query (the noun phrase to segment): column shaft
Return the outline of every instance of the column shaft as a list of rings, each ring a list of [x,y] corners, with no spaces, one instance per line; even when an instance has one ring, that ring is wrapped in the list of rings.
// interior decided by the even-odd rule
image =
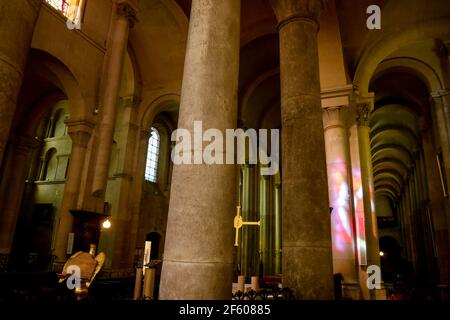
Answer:
[[[359,269],[359,279],[364,299],[370,299],[370,296],[366,282],[367,277],[364,270],[361,267],[367,266],[367,250],[366,239],[364,201],[361,174],[361,170],[358,133],[358,127],[356,123],[351,126],[349,133],[350,151],[353,194],[354,215],[355,227],[355,249],[356,247]]]
[[[136,13],[133,7],[127,1],[116,4],[117,14],[111,36],[107,54],[107,63],[104,74],[104,89],[103,93],[100,114],[101,112],[101,121],[99,127],[97,153],[92,188],[93,194],[98,197],[104,197],[110,165],[111,154],[117,113],[118,99],[124,58],[127,47],[129,30],[136,18]]]
[[[241,246],[241,261],[242,275],[249,276],[258,275],[259,262],[258,241],[257,236],[259,232],[258,227],[252,226],[245,226],[240,230],[242,239]],[[255,204],[255,165],[244,165],[242,168],[243,179],[242,200],[241,204],[242,206],[242,216],[244,221],[255,221],[259,219],[256,215]]]
[[[1,165],[13,118],[16,107],[16,102],[21,86],[23,76],[34,28],[39,12],[42,0],[14,1],[4,0],[0,0],[0,10],[1,14],[0,21],[0,118],[0,165]]]
[[[59,216],[59,222],[57,230],[54,253],[59,261],[59,262],[64,261],[66,256],[67,240],[68,234],[72,231],[73,223],[73,217],[70,211],[72,209],[76,209],[76,204],[78,199],[82,173],[85,162],[85,159],[87,146],[91,136],[93,124],[85,121],[69,121],[66,122],[68,126],[68,132],[72,141],[72,147],[68,172],[65,184]]]
[[[446,203],[447,199],[443,197],[441,183],[435,155],[436,153],[433,147],[432,135],[430,130],[422,130],[422,143],[423,149],[422,154],[423,160],[422,162],[423,166],[422,171],[424,175],[425,182],[424,183],[427,188],[426,192],[429,205],[434,236],[433,239],[435,241],[433,251],[437,256],[437,261],[439,276],[439,284],[444,287],[450,285],[450,257],[449,230],[449,226],[447,218]]]
[[[0,183],[8,185],[2,189],[6,193],[2,194],[0,206],[0,254],[10,254],[12,244],[16,228],[16,224],[19,214],[28,172],[30,168],[31,158],[32,153],[39,145],[38,141],[33,138],[21,136],[11,142],[14,144],[8,149],[12,151],[8,161],[6,161],[5,175]]]
[[[349,141],[345,121],[346,111],[343,106],[336,108],[328,108],[324,110],[324,123],[328,181],[330,205],[333,209],[331,213],[331,225],[333,248],[333,270],[335,274],[340,273],[344,278],[344,284],[355,285],[358,281],[358,277],[356,273],[356,267],[354,241],[354,231],[352,209],[353,203],[351,186],[352,186],[349,170],[350,161],[349,156]]]
[[[275,219],[275,241],[274,245],[275,257],[275,274],[282,274],[282,236],[281,231],[282,227],[281,210],[281,185],[276,183],[274,190],[274,211]]]
[[[119,171],[116,175],[118,181],[119,197],[117,207],[112,217],[113,224],[109,232],[113,238],[112,245],[113,250],[111,256],[111,269],[114,274],[125,277],[130,275],[133,271],[132,265],[135,245],[134,241],[135,237],[129,236],[136,232],[132,227],[133,214],[129,209],[130,197],[132,190],[134,152],[139,134],[137,120],[137,102],[134,97],[131,101],[128,101],[126,105],[122,106],[125,110],[123,116],[127,125],[123,128],[121,133],[123,145],[119,146],[121,150],[124,150],[122,157],[119,161]]]
[[[271,262],[272,258],[271,253],[271,244],[270,240],[271,226],[270,201],[270,193],[269,180],[267,176],[260,176],[260,193],[259,202],[260,222],[261,220],[259,243],[260,261],[260,265],[262,264],[263,275],[271,274]]]
[[[292,289],[297,299],[334,299],[330,221],[324,140],[320,91],[317,35],[319,15],[322,8],[322,1],[316,0],[271,0],[279,25],[281,89],[282,149],[282,163],[283,181],[282,197],[283,227],[283,285]]]
[[[160,299],[230,299],[231,295],[233,250],[234,237],[233,220],[235,213],[235,165],[208,165],[203,164],[184,164],[175,166],[173,170],[171,196],[169,207],[168,220],[160,288]],[[237,121],[237,87],[239,68],[240,22],[240,0],[221,1],[203,0],[193,0],[191,14],[180,107],[178,127],[194,133],[194,121],[202,121],[203,130],[214,128],[220,130],[225,137],[225,130],[235,128]],[[225,156],[225,150],[216,150],[216,154]],[[183,151],[193,155],[197,146],[192,149]]]
[[[374,186],[372,164],[370,145],[370,136],[369,117],[370,109],[367,104],[358,105],[357,130],[358,134],[359,152],[360,160],[361,180],[364,204],[365,222],[365,231],[367,251],[367,266],[374,265],[380,266],[379,246],[378,237],[377,218],[375,209],[374,192]]]

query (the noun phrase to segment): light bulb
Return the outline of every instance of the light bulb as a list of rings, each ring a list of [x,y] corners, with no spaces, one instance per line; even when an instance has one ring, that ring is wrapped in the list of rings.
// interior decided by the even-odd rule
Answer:
[[[384,256],[384,252],[382,251],[381,250],[379,254],[382,258]]]
[[[104,221],[102,225],[104,229],[109,229],[111,226],[111,221],[110,223],[109,219],[108,219]]]

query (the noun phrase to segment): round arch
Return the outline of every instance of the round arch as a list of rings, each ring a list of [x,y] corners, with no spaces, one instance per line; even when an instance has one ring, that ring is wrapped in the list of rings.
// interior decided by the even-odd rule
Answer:
[[[143,112],[141,119],[141,126],[142,130],[148,130],[151,126],[157,114],[164,111],[171,111],[174,107],[178,107],[180,102],[180,95],[171,93],[169,93],[160,96],[149,103]]]
[[[369,85],[373,76],[378,66],[382,63],[385,58],[397,50],[416,41],[419,41],[426,38],[450,37],[450,30],[448,27],[450,24],[450,19],[446,18],[442,19],[420,23],[411,28],[404,30],[393,35],[384,37],[379,41],[375,43],[367,50],[363,54],[356,70],[353,84],[363,96],[367,95],[369,90]]]
[[[410,73],[418,78],[425,83],[430,92],[434,92],[440,90],[444,87],[443,82],[440,78],[437,72],[428,64],[421,60],[411,57],[396,57],[383,60],[377,67],[371,79],[373,81],[394,69],[399,69],[407,73]]]
[[[92,110],[87,108],[86,100],[80,88],[79,83],[73,74],[65,64],[55,57],[48,53],[39,49],[31,49],[29,59],[32,64],[39,66],[39,75],[45,77],[55,88],[55,90],[60,90],[62,94],[60,95],[65,95],[69,103],[69,111],[71,118],[78,119],[84,119],[92,117]]]

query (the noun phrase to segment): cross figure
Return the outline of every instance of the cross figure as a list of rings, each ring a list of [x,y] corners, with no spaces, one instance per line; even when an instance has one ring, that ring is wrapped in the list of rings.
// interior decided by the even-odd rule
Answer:
[[[239,246],[238,242],[239,238],[239,229],[245,225],[255,225],[260,226],[260,221],[254,222],[244,222],[241,215],[241,207],[239,206],[237,206],[237,213],[235,217],[234,218],[234,227],[236,231],[235,236],[235,242],[234,246]]]

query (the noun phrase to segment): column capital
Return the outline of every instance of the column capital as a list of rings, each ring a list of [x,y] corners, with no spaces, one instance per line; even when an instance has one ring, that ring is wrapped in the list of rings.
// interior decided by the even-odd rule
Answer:
[[[348,106],[336,106],[332,107],[328,107],[323,109],[323,118],[324,130],[327,130],[336,127],[340,127],[345,128],[347,124],[348,110]]]
[[[278,23],[279,23],[278,28],[279,30],[289,23],[295,21],[301,21],[308,22],[314,24],[319,30],[319,19],[321,11],[324,9],[327,0],[270,0],[270,3],[275,13]]]
[[[68,127],[68,133],[72,141],[72,144],[79,147],[86,148],[89,141],[92,135],[93,128],[95,127],[94,123],[86,120],[69,119],[64,122]]]
[[[363,97],[359,92],[355,91],[352,96],[352,103],[354,107],[355,116],[357,125],[362,126],[369,126],[370,114],[374,108],[374,97],[375,97],[374,93],[369,93]]]
[[[370,116],[370,106],[369,106],[366,104],[357,104],[356,107],[355,112],[356,110],[356,121],[358,126],[369,126]]]
[[[128,20],[130,28],[133,28],[135,23],[138,21],[137,16],[137,9],[135,5],[131,1],[127,0],[115,0],[117,8],[117,15],[123,17],[124,17]]]

